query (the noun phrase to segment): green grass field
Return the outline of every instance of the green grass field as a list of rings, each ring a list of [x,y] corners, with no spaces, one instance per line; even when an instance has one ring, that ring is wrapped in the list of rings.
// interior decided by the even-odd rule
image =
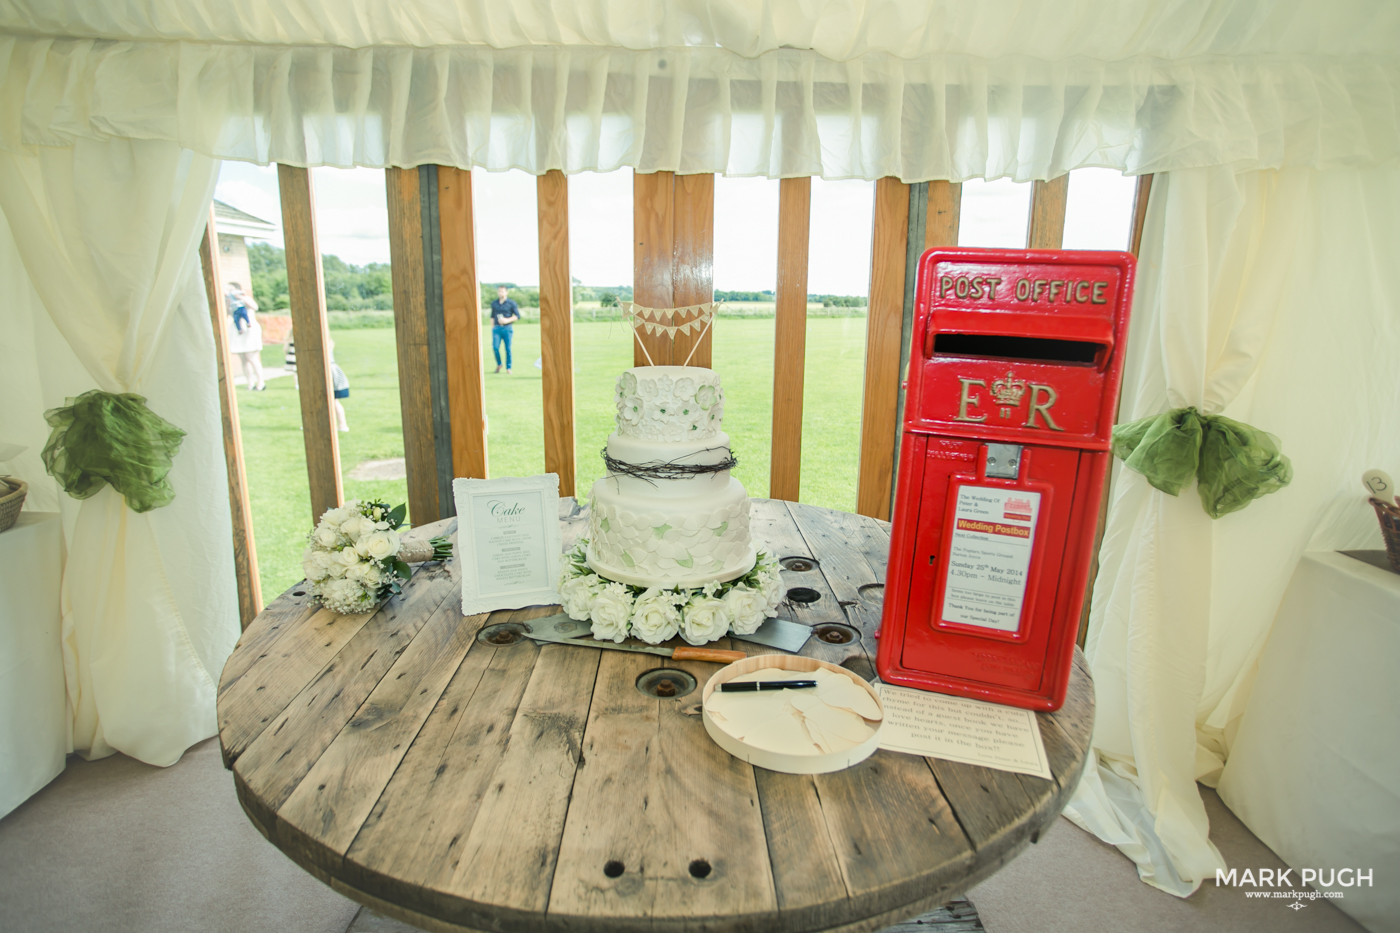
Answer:
[[[260,394],[239,388],[240,415],[263,593],[268,600],[301,578],[300,556],[311,520],[298,397],[291,378],[277,378]],[[854,510],[866,321],[861,317],[809,319],[804,410],[801,500],[845,511]],[[754,497],[768,494],[774,330],[772,319],[726,320],[716,321],[713,368],[721,374],[726,395],[725,427],[740,465],[733,471]],[[343,474],[366,460],[403,457],[394,332],[386,328],[333,330],[336,358],[350,379],[352,395],[344,402],[351,431],[339,435]],[[532,365],[539,355],[539,326],[521,323],[515,326],[513,373],[496,375],[490,349],[490,327],[484,327],[489,464],[491,476],[525,476],[543,472],[543,430],[541,372]],[[625,324],[602,322],[575,324],[575,382],[578,488],[581,499],[604,471],[599,454],[613,426],[612,386],[618,373],[632,365],[630,334]],[[380,498],[393,504],[406,501],[406,481],[358,481],[344,479],[346,498]],[[281,367],[282,345],[264,347],[264,366]]]

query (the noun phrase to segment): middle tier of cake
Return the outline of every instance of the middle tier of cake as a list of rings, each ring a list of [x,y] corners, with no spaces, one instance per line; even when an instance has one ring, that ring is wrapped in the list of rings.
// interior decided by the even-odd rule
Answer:
[[[714,581],[723,582],[743,576],[753,568],[757,556],[749,536],[749,500],[742,484],[725,470],[680,480],[647,480],[634,476],[609,476],[594,482],[590,496],[589,565],[603,577],[630,585],[693,588]]]

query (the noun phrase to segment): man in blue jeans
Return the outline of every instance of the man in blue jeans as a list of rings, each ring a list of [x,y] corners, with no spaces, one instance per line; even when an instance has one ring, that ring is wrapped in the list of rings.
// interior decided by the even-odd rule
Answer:
[[[507,374],[511,373],[512,359],[511,351],[513,335],[513,323],[519,320],[519,308],[515,301],[507,297],[508,291],[504,285],[497,288],[498,296],[491,304],[491,316],[493,324],[492,335],[492,347],[496,362],[495,373],[500,373],[502,364],[501,349],[503,343],[505,348],[505,369]]]

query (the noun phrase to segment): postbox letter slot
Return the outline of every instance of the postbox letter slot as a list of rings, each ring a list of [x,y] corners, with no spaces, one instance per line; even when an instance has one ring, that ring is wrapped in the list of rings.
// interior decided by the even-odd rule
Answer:
[[[950,333],[938,333],[934,341],[934,356],[985,357],[1078,364],[1093,364],[1105,347],[1101,343],[1016,336]]]

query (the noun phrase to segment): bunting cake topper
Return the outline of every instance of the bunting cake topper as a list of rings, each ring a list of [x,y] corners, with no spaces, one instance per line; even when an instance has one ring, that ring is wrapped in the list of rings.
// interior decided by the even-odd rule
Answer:
[[[677,332],[688,335],[693,332],[698,335],[690,355],[682,365],[687,365],[699,344],[699,340],[709,328],[719,307],[714,301],[685,307],[660,309],[644,307],[633,302],[623,302],[621,306],[624,319],[629,323],[649,363],[654,365],[644,342],[640,341],[640,329],[651,335],[663,333],[673,341]]]

